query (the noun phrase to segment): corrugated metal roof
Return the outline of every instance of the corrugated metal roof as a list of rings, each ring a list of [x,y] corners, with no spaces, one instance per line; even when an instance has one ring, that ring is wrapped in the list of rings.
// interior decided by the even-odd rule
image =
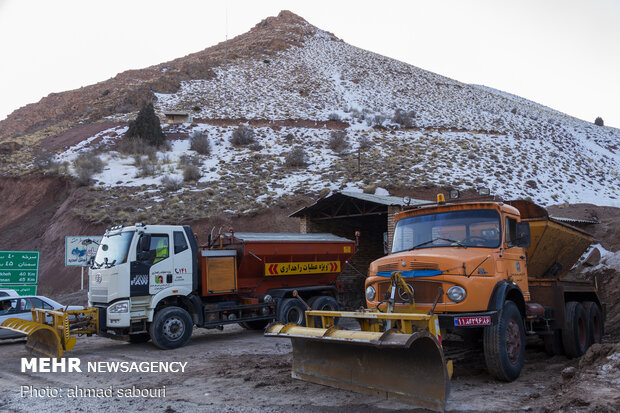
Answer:
[[[298,233],[263,233],[241,232],[235,232],[233,237],[247,241],[266,241],[264,242],[273,241],[306,242],[353,242],[351,240],[328,233],[310,233],[306,234]],[[231,233],[226,233],[226,237],[230,237]]]
[[[557,221],[568,223],[592,224],[598,224],[599,222],[598,220],[594,219],[578,219],[562,217],[551,216],[549,217]]]
[[[189,114],[189,112],[179,111],[168,111],[163,113],[165,114],[163,115],[168,116],[174,116],[179,115],[188,116]]]
[[[407,205],[401,197],[386,195],[376,195],[357,192],[344,191],[333,193],[326,197],[321,198],[313,204],[298,210],[289,215],[289,217],[297,217],[301,216],[305,213],[315,209],[319,203],[324,203],[329,202],[330,198],[343,196],[381,205],[390,206],[397,205],[402,207]],[[408,205],[416,205],[427,204],[431,201],[412,199]]]
[[[340,194],[350,197],[359,199],[370,202],[391,206],[391,205],[406,206],[403,197],[392,196],[388,195],[378,195],[356,192],[344,191]],[[421,200],[411,199],[409,205],[427,204],[432,201],[425,200]]]

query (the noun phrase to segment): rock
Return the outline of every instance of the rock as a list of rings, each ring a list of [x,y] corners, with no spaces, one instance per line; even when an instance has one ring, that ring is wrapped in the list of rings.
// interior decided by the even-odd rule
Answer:
[[[576,369],[575,367],[568,367],[563,370],[562,370],[561,374],[563,379],[566,380],[572,379],[575,375],[577,370]]]
[[[593,248],[593,249],[589,254],[582,264],[585,266],[591,266],[591,267],[595,266],[599,264],[601,258],[601,254],[599,249],[597,248]]]

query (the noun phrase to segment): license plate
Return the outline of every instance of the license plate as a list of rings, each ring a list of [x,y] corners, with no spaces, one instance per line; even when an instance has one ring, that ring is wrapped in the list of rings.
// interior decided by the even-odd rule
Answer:
[[[456,317],[454,320],[454,326],[485,326],[491,324],[491,316],[474,316],[472,317]]]

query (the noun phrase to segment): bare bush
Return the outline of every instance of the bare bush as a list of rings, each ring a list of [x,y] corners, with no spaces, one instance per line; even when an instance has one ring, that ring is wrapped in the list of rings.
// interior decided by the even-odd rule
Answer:
[[[157,152],[158,148],[149,144],[148,142],[142,139],[138,138],[132,139],[125,139],[121,140],[118,146],[118,151],[122,153],[136,155],[134,154],[145,155],[149,155]],[[159,149],[170,149],[166,142],[159,147]]]
[[[202,162],[199,156],[185,154],[180,156],[179,160],[179,164],[182,168],[189,165],[190,166],[194,166],[198,167],[202,165]]]
[[[189,164],[184,166],[183,171],[183,180],[186,182],[194,182],[200,179],[202,175],[201,171],[197,166]]]
[[[179,178],[167,175],[163,177],[162,176],[161,183],[162,185],[165,190],[170,191],[175,191],[181,188],[182,184],[183,181]]]
[[[205,155],[209,155],[211,151],[211,148],[207,133],[203,131],[197,131],[192,133],[190,137],[190,149],[195,151],[200,154]]]
[[[241,146],[248,145],[255,142],[255,135],[254,130],[245,125],[241,125],[234,131],[230,139],[231,144],[235,146]]]
[[[392,121],[404,127],[409,127],[413,126],[413,119],[416,115],[415,111],[406,111],[402,109],[396,109],[392,118]]]
[[[359,149],[361,150],[365,150],[369,149],[372,145],[372,140],[367,136],[362,136],[359,140]]]
[[[337,113],[335,112],[333,112],[328,115],[328,120],[335,121],[340,121],[341,119],[340,115]]]
[[[153,152],[144,157],[141,155],[134,155],[134,165],[138,170],[137,177],[154,176],[160,168],[159,161],[157,157],[156,152]]]
[[[289,167],[301,167],[307,165],[307,156],[302,146],[297,146],[290,151],[285,157],[285,165]]]
[[[77,175],[78,183],[81,185],[88,185],[93,175],[97,173],[101,173],[105,165],[101,159],[96,155],[91,152],[86,152],[81,154],[74,160],[73,164],[75,171]]]
[[[348,147],[348,143],[346,139],[346,133],[343,131],[332,131],[330,135],[330,139],[328,143],[328,148],[335,152],[339,153],[343,151]]]

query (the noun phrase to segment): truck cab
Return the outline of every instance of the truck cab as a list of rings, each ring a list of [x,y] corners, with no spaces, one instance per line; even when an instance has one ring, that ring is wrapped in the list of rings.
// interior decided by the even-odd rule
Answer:
[[[89,270],[89,290],[88,294],[89,306],[95,306],[105,311],[105,327],[112,329],[128,329],[132,327],[143,332],[146,323],[152,322],[155,309],[160,301],[171,296],[187,297],[194,289],[197,267],[195,262],[197,251],[196,241],[189,227],[165,225],[150,225],[146,227],[138,224],[134,226],[116,227],[107,230],[100,243],[97,253]]]
[[[487,311],[490,298],[499,281],[506,281],[519,287],[522,292],[528,291],[525,247],[529,246],[529,233],[526,226],[520,224],[519,211],[512,206],[493,202],[482,202],[465,204],[440,205],[403,212],[396,217],[392,253],[372,263],[366,283],[366,299],[369,308],[382,305],[389,285],[389,273],[400,270],[414,291],[416,308],[427,312],[434,304],[434,311],[441,314],[460,313],[460,319],[455,321],[450,317],[442,317],[444,327],[450,327],[461,322],[462,313]],[[483,319],[477,314],[478,320],[468,320],[467,322],[489,323],[491,315],[485,315]],[[403,304],[408,297],[399,297]]]

